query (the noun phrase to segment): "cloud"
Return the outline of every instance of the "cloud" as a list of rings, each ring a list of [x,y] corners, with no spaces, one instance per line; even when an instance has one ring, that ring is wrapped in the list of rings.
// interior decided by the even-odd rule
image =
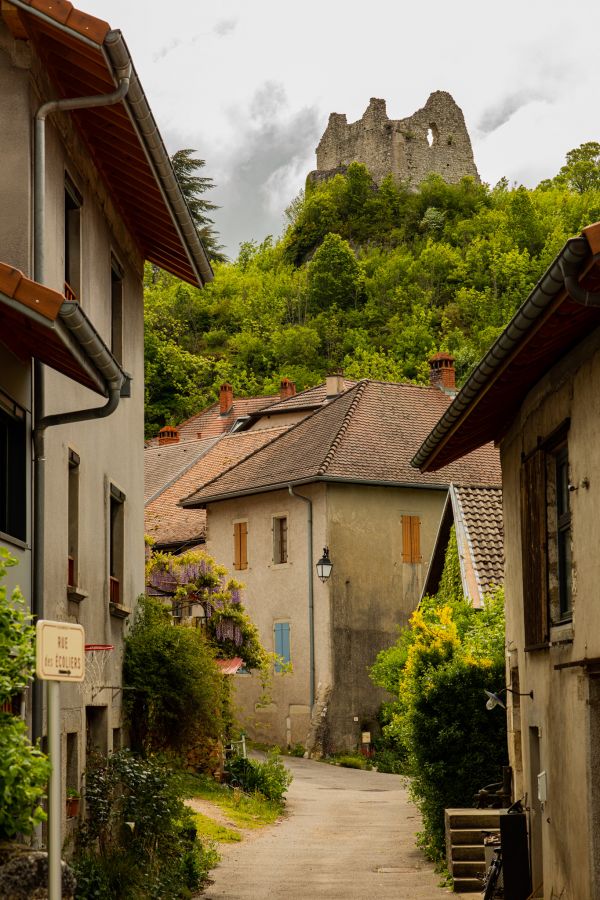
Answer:
[[[506,95],[484,111],[479,120],[478,129],[484,134],[490,134],[505,124],[523,107],[535,101],[548,99],[537,89],[523,89]]]
[[[225,37],[230,34],[237,28],[238,20],[234,18],[229,18],[227,19],[220,19],[212,29],[215,34],[220,37]]]
[[[175,49],[182,45],[182,40],[179,38],[175,38],[171,40],[171,41],[164,45],[152,54],[152,59],[154,63],[158,62],[164,58]]]

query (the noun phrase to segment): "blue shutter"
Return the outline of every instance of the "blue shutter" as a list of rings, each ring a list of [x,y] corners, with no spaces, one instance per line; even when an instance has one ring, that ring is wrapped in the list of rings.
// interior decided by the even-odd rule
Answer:
[[[277,655],[282,658],[283,662],[288,663],[291,661],[290,646],[290,624],[287,622],[280,622],[274,624],[274,650]],[[275,672],[280,672],[283,666],[278,662],[275,663]]]

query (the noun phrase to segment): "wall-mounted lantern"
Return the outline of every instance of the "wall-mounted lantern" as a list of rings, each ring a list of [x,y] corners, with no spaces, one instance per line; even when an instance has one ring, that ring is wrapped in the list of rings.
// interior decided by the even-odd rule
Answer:
[[[485,695],[487,696],[486,709],[490,710],[494,709],[498,705],[505,709],[506,708],[505,703],[501,697],[502,694],[509,692],[519,696],[528,696],[533,700],[533,689],[529,692],[519,692],[514,690],[509,687],[505,687],[496,693],[491,692],[485,689],[484,690]]]
[[[333,565],[329,557],[329,551],[327,546],[323,550],[323,554],[316,565],[317,573],[320,580],[324,583],[329,579],[333,568]]]

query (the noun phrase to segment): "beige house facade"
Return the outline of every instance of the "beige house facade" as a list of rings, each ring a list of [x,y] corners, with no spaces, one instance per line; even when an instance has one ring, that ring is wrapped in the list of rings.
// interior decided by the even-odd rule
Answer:
[[[271,743],[293,746],[300,743],[315,755],[359,747],[375,738],[378,730],[378,711],[386,695],[372,684],[367,673],[380,650],[394,643],[399,625],[405,625],[418,602],[447,493],[449,473],[434,478],[418,476],[409,466],[410,449],[435,421],[436,412],[447,407],[450,398],[438,388],[360,381],[340,393],[186,499],[183,507],[207,509],[206,547],[209,552],[245,585],[245,603],[267,649],[277,654],[287,666],[277,663],[267,705],[257,674],[235,676],[237,714],[250,736]],[[486,448],[453,473],[484,483],[499,476],[494,449]],[[314,567],[327,547],[333,567],[331,577],[322,584]]]
[[[533,897],[600,898],[600,611],[597,600],[599,523],[600,455],[598,450],[600,377],[600,332],[597,254],[600,249],[600,225],[595,224],[568,242],[417,454],[415,462],[430,473],[491,437],[500,443],[502,469],[506,565],[505,580],[509,750],[515,797],[524,797],[529,816],[529,836]]]
[[[108,752],[124,744],[121,679],[124,638],[136,600],[144,588],[143,497],[143,266],[146,258],[199,286],[210,277],[210,269],[152,119],[154,148],[137,119],[150,115],[120,31],[68,5],[18,2],[2,4],[0,23],[0,192],[4,213],[0,219],[0,488],[0,541],[20,562],[9,571],[10,585],[19,584],[35,617],[83,624],[86,644],[111,646],[104,672],[80,692],[75,685],[61,687],[63,786],[79,790],[89,750]],[[45,703],[39,680],[24,698],[34,738],[45,736]],[[63,109],[54,100],[83,96],[82,111]],[[156,206],[148,213],[140,191]]]

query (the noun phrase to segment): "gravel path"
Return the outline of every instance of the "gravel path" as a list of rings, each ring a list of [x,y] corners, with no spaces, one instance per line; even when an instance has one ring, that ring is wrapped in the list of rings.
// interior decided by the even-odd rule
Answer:
[[[460,897],[439,886],[439,878],[414,844],[420,824],[417,812],[410,802],[401,777],[342,768],[302,759],[288,758],[284,761],[295,777],[288,792],[287,816],[275,825],[264,828],[242,843],[221,846],[222,861],[212,874],[215,882],[205,890],[204,900],[355,900],[438,900]]]

